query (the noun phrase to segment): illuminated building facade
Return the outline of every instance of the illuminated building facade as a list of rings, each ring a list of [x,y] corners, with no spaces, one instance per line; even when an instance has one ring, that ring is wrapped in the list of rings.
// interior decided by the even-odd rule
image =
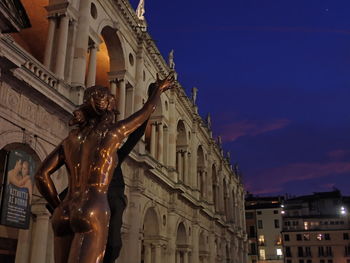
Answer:
[[[315,193],[311,195],[298,197],[289,199],[284,202],[283,227],[282,233],[285,258],[285,263],[350,263],[350,228],[348,211],[350,198],[341,195],[341,193],[337,190],[330,192]]]
[[[281,206],[284,198],[280,196],[274,197],[257,197],[250,195],[248,195],[245,202],[246,212],[246,229],[248,236],[248,248],[249,246],[248,259],[248,263],[283,263],[283,252],[281,236],[282,224],[282,210]]]

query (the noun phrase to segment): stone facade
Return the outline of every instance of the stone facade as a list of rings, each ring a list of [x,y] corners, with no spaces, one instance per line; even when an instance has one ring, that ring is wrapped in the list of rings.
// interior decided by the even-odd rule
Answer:
[[[42,161],[67,134],[68,130],[67,124],[72,112],[82,100],[82,94],[85,88],[96,84],[107,85],[118,98],[119,119],[123,119],[139,109],[147,98],[147,90],[150,83],[154,82],[157,72],[164,76],[171,70],[128,2],[124,0],[102,0],[40,1],[34,6],[30,0],[22,1],[33,27],[23,30],[18,34],[0,34],[0,149],[18,143],[34,151]],[[182,262],[223,262],[246,263],[247,239],[245,231],[244,204],[244,190],[241,180],[223,154],[220,143],[214,140],[208,123],[199,116],[195,100],[187,97],[180,83],[177,88],[164,93],[144,137],[123,165],[128,203],[124,216],[123,235],[124,244],[118,262],[139,263]],[[53,262],[53,243],[50,216],[41,197],[34,191],[31,226],[29,230],[19,230],[0,226],[0,237],[17,241],[15,263]],[[62,168],[52,176],[59,191],[67,185],[66,171]]]

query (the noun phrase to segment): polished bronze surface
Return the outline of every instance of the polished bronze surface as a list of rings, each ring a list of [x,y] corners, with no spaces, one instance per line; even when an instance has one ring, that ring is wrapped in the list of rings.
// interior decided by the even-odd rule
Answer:
[[[110,209],[107,199],[107,192],[114,170],[117,166],[118,160],[116,152],[125,138],[146,121],[154,110],[161,93],[171,87],[175,79],[171,73],[165,80],[157,80],[156,89],[144,105],[142,109],[122,121],[115,122],[115,101],[107,88],[96,86],[87,89],[84,95],[84,103],[74,114],[74,118],[69,124],[79,126],[70,132],[67,138],[44,160],[35,177],[37,186],[40,192],[45,198],[51,207],[55,209],[52,218],[52,222],[55,238],[55,263],[93,263],[102,262],[106,245],[110,213]],[[67,167],[69,179],[68,193],[62,202],[59,197],[50,175],[63,165]]]

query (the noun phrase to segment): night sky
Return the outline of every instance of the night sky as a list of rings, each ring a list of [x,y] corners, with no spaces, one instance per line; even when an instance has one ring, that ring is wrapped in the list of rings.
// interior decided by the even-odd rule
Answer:
[[[184,86],[188,94],[194,85],[199,89],[198,100],[199,109],[202,117],[211,111],[214,135],[222,135],[225,149],[231,152],[232,162],[238,162],[242,171],[247,190],[255,194],[263,195],[290,194],[294,195],[307,194],[319,191],[328,191],[335,187],[339,189],[345,194],[350,195],[350,35],[350,0],[224,0],[218,1],[200,0],[146,0],[146,17],[151,34],[165,59],[171,49],[175,49],[175,61],[180,83]],[[131,0],[132,6],[137,6],[139,0]]]

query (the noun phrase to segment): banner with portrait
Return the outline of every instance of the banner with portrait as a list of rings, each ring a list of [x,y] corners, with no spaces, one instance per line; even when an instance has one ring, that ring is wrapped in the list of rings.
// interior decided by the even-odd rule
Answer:
[[[34,176],[36,165],[35,158],[28,153],[22,150],[12,150],[7,152],[7,156],[5,165],[3,181],[4,181],[2,194],[1,215],[0,224],[12,227],[25,229],[29,228],[30,219],[32,194],[33,190]]]

